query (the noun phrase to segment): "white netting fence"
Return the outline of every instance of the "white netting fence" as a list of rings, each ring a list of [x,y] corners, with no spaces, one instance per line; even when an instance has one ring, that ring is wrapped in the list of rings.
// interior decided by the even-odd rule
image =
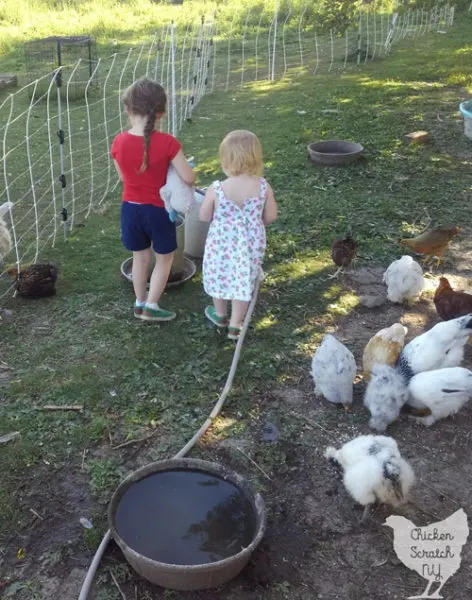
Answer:
[[[373,4],[360,12],[357,27],[346,30],[342,35],[331,32],[322,35],[306,20],[306,9],[275,14],[248,12],[244,15],[234,14],[233,23],[226,34],[219,34],[217,19],[206,20],[183,27],[175,27],[172,23],[158,31],[151,40],[136,48],[94,61],[93,68],[82,60],[46,74],[7,97],[0,104],[0,141],[2,145],[0,203],[13,202],[13,207],[4,217],[13,241],[12,251],[0,260],[0,299],[11,290],[11,280],[4,269],[8,266],[20,266],[37,261],[45,247],[61,241],[117,188],[119,182],[110,157],[110,148],[113,137],[127,126],[121,103],[122,91],[138,78],[146,74],[160,81],[168,92],[168,108],[162,127],[176,136],[204,95],[216,91],[226,91],[264,80],[276,80],[295,70],[312,74],[342,71],[351,62],[361,65],[378,57],[384,57],[395,43],[407,37],[416,37],[446,29],[453,24],[454,8],[447,6],[389,14],[377,12]]]

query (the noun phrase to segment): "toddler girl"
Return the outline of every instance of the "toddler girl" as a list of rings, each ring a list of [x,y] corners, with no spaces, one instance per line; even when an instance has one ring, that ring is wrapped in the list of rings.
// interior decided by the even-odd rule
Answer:
[[[184,155],[179,142],[171,135],[157,131],[156,127],[165,112],[166,104],[166,95],[160,84],[146,77],[138,80],[125,91],[123,101],[132,128],[114,138],[111,153],[123,183],[121,222],[123,245],[133,253],[132,280],[136,297],[134,316],[149,321],[168,321],[175,318],[175,313],[159,307],[158,303],[166,285],[172,265],[173,253],[177,247],[176,226],[170,219],[159,192],[166,182],[168,168],[171,162],[184,182],[193,186],[195,176]],[[155,256],[155,266],[152,273],[147,298],[146,292],[149,268],[154,250]]]
[[[277,218],[277,207],[271,187],[262,176],[262,151],[260,143],[255,134],[244,130],[238,130],[227,134],[220,146],[220,159],[223,170],[228,178],[224,182],[216,181],[209,187],[200,210],[200,220],[211,222],[206,243],[203,264],[203,277],[204,289],[213,299],[213,306],[206,306],[205,315],[218,327],[228,327],[228,338],[238,339],[256,279],[260,273],[266,246],[265,225],[272,223]],[[227,316],[227,302],[231,300],[231,314],[229,322]]]

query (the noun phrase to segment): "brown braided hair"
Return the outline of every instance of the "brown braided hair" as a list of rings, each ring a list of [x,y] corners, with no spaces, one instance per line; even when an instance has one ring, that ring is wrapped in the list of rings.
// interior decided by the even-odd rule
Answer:
[[[147,118],[144,130],[144,148],[143,161],[139,172],[142,173],[148,168],[148,151],[152,132],[154,129],[157,115],[165,113],[167,98],[163,87],[155,81],[147,77],[143,77],[134,82],[123,94],[123,102],[126,109],[129,114],[141,116]]]

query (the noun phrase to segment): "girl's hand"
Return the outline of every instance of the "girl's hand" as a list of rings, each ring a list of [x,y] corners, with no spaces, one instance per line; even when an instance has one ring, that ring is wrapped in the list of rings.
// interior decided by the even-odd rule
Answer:
[[[199,215],[199,219],[204,222],[211,222],[213,218],[214,211],[217,198],[216,194],[212,186],[210,186],[207,191],[204,199],[200,208]]]

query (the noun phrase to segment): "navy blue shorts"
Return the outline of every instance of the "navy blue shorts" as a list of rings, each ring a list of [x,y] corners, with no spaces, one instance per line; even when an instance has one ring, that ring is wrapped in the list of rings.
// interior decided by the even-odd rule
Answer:
[[[131,251],[141,251],[147,249],[152,245],[155,252],[159,254],[168,254],[176,250],[177,244],[176,228],[175,223],[171,222],[168,213],[165,208],[158,207],[150,204],[134,204],[126,201],[122,202],[121,217],[122,241],[125,248]]]

